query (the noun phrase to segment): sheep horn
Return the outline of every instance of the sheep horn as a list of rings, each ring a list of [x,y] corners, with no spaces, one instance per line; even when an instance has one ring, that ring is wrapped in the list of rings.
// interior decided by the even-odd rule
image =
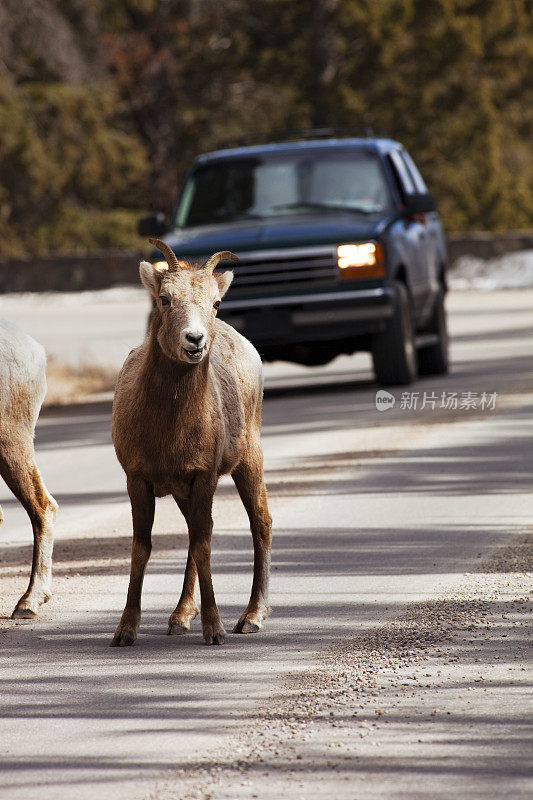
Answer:
[[[209,258],[205,263],[203,268],[212,271],[216,268],[219,263],[223,261],[232,261],[236,262],[239,261],[239,257],[233,253],[229,251],[222,251],[216,253]]]
[[[167,262],[169,267],[169,271],[176,271],[180,269],[180,265],[178,260],[175,254],[171,248],[164,242],[158,239],[149,239],[150,243],[157,247],[163,254]]]

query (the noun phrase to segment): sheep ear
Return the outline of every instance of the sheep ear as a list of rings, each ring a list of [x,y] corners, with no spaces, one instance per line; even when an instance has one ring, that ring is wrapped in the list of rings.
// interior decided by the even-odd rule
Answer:
[[[220,296],[223,297],[229,288],[234,276],[233,272],[231,270],[221,273],[214,273],[214,277],[217,282],[219,288]]]
[[[158,297],[161,284],[161,276],[151,263],[141,260],[139,269],[140,277],[143,284],[148,291],[154,298]]]

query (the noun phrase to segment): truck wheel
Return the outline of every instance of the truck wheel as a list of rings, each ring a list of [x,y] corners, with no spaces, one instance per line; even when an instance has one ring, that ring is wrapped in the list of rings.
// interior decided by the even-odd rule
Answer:
[[[413,382],[417,373],[416,353],[414,339],[414,326],[410,300],[405,286],[398,282],[394,282],[395,298],[392,317],[387,321],[386,330],[373,336],[372,355],[376,379],[381,385],[407,385]]]
[[[449,365],[448,348],[448,336],[446,318],[446,314],[444,306],[444,292],[442,288],[438,293],[430,322],[425,332],[434,335],[435,341],[427,346],[421,346],[418,352],[418,370],[420,375],[433,375],[444,374],[448,372]]]

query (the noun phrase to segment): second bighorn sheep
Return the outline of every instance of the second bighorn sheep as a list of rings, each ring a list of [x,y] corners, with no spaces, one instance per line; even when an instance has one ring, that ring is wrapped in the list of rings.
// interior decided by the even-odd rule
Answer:
[[[168,634],[184,634],[199,611],[193,595],[197,575],[200,588],[202,632],[207,644],[223,644],[225,635],[213,592],[210,562],[213,497],[220,475],[231,473],[250,520],[254,549],[254,571],[250,602],[232,630],[236,633],[257,632],[268,614],[268,586],[270,566],[271,522],[263,477],[263,460],[260,436],[262,396],[262,367],[260,357],[251,344],[235,330],[216,317],[218,307],[233,278],[233,272],[213,273],[219,262],[239,260],[226,250],[215,254],[203,265],[179,261],[170,247],[160,240],[150,240],[165,256],[169,270],[159,271],[147,261],[140,264],[140,277],[156,304],[147,340],[128,356],[118,379],[113,408],[113,440],[118,458],[126,474],[133,519],[133,538],[130,581],[126,605],[111,645],[128,646],[136,639],[141,613],[140,603],[144,571],[151,552],[151,536],[156,496],[172,495],[187,520],[189,535],[189,549],[182,594],[168,622]]]
[[[31,576],[28,588],[18,602],[12,614],[12,618],[31,618],[37,614],[40,606],[51,597],[53,530],[57,509],[56,502],[46,489],[35,461],[34,442],[35,426],[46,391],[46,356],[43,347],[15,326],[0,319],[0,474],[26,511],[32,524],[34,540]],[[3,518],[0,508],[0,523]]]

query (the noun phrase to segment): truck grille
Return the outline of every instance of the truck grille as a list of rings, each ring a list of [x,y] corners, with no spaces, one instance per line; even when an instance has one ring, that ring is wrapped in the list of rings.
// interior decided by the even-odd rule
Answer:
[[[299,290],[311,282],[315,285],[330,285],[338,279],[334,247],[323,247],[310,249],[286,249],[279,251],[263,251],[241,254],[239,263],[227,263],[234,271],[234,277],[229,296],[262,293],[266,290],[270,292],[283,291],[294,288]]]

